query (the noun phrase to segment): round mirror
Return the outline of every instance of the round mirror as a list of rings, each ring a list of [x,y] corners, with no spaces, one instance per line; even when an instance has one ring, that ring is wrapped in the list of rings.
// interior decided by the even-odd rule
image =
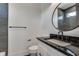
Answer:
[[[53,14],[52,15],[52,23],[55,28],[61,31],[69,31],[74,29],[78,27],[79,25],[79,3],[59,3],[54,10]]]

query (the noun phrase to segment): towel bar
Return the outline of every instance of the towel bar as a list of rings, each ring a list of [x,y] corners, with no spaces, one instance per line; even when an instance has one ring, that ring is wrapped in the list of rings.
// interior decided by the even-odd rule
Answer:
[[[25,28],[26,29],[28,27],[16,26],[9,26],[9,28]]]

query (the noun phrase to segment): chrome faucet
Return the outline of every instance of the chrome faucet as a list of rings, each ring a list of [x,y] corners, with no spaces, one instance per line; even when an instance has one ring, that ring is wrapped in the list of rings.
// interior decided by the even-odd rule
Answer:
[[[63,31],[59,31],[58,34],[58,36],[57,36],[59,40],[59,35],[61,35],[61,39],[63,40]]]

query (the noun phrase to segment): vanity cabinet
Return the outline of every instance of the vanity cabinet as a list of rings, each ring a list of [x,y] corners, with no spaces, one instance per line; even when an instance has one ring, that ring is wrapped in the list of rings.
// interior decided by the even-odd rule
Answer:
[[[39,49],[39,53],[43,56],[66,56],[66,55],[59,51],[58,51],[52,47],[46,44],[45,43],[38,40]]]

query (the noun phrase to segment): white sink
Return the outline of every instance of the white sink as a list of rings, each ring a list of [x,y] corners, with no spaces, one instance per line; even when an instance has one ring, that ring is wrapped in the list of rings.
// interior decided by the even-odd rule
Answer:
[[[54,39],[48,39],[47,41],[51,42],[60,46],[64,46],[64,47],[72,44],[66,42]]]

